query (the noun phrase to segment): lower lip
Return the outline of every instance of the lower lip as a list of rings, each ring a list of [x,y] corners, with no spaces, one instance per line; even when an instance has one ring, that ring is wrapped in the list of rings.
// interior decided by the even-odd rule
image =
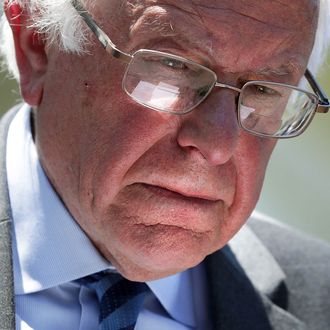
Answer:
[[[185,196],[181,194],[168,189],[157,186],[146,184],[142,184],[142,187],[146,189],[153,194],[158,196],[161,197],[178,200],[197,203],[200,204],[212,204],[216,202],[216,201],[209,200],[201,198]]]

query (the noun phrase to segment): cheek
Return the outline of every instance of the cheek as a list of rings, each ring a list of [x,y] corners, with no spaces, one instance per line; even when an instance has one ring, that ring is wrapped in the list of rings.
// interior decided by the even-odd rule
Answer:
[[[102,204],[109,203],[120,188],[122,179],[129,168],[137,159],[169,129],[168,117],[138,106],[124,93],[121,87],[121,81],[124,71],[120,61],[115,60],[117,65],[110,65],[109,61],[96,53],[93,63],[98,63],[97,67],[90,64],[92,59],[87,56],[82,58],[63,54],[57,58],[53,56],[50,60],[50,66],[61,69],[57,77],[53,76],[46,80],[43,102],[38,110],[37,127],[37,136],[40,154],[44,160],[43,164],[53,184],[75,218],[84,226],[88,226],[89,218],[93,218],[92,209],[96,202]],[[62,79],[69,75],[71,79]]]
[[[246,146],[240,156],[240,174],[243,178],[246,177],[250,187],[251,192],[255,194],[259,195],[263,182],[266,169],[272,152],[276,144],[276,140],[274,139],[259,138],[250,136],[247,140]]]
[[[133,105],[129,108],[126,103],[125,111],[113,106],[109,109],[110,115],[106,115],[95,118],[97,129],[92,131],[86,138],[82,152],[81,159],[81,166],[84,166],[81,178],[82,182],[83,193],[92,193],[95,204],[94,206],[100,208],[112,201],[123,185],[123,181],[127,173],[135,162],[144,155],[147,150],[149,149],[168,132],[169,128],[167,121],[162,118],[158,113],[145,109],[140,109]],[[108,116],[113,117],[108,120]]]
[[[229,213],[227,222],[228,230],[233,235],[247,219],[253,210],[258,200],[262,186],[267,165],[271,154],[276,143],[275,140],[259,138],[242,133],[242,138],[238,148],[239,150],[235,156],[235,160],[237,172],[237,178],[235,198]]]

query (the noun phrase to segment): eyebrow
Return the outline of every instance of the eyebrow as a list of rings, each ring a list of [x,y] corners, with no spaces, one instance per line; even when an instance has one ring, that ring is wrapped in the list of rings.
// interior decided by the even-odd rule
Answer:
[[[267,75],[282,76],[290,75],[304,71],[304,68],[302,64],[297,60],[291,59],[285,64],[280,65],[282,66],[277,67],[271,66],[267,66],[256,70],[255,73],[263,75]]]
[[[158,18],[156,19],[152,19],[152,20],[148,18],[147,20],[141,20],[139,19],[135,21],[130,25],[129,30],[129,36],[132,37],[135,33],[139,33],[138,31],[142,29],[142,31],[146,31],[154,33],[160,34],[160,36],[175,36],[177,33],[174,29],[172,24],[170,20],[166,20]],[[137,30],[136,32],[136,25],[140,25]]]
[[[265,67],[261,69],[256,70],[255,72],[256,74],[265,75],[266,75],[285,76],[293,72],[287,68],[282,66],[279,68],[277,68]]]

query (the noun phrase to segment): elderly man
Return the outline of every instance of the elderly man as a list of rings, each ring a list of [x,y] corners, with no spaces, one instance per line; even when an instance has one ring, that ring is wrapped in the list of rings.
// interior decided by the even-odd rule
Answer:
[[[9,112],[2,121],[1,224],[1,240],[0,329],[19,329],[157,329],[288,330],[299,329],[322,330],[330,328],[330,305],[328,297],[330,286],[330,250],[327,245],[302,236],[283,226],[257,217],[244,226],[258,200],[267,163],[278,138],[294,137],[303,132],[316,112],[326,112],[330,104],[307,67],[314,42],[318,21],[330,5],[313,0],[274,1],[270,0],[178,1],[139,0],[133,1],[29,0],[5,3],[4,44],[7,58],[19,81],[24,104]],[[11,28],[16,63],[10,48],[9,24]]]

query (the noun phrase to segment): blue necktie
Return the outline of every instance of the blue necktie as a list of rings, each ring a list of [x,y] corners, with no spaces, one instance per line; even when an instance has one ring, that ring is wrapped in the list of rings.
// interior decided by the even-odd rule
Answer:
[[[137,320],[138,315],[145,297],[149,289],[145,283],[135,282],[130,281],[124,278],[119,273],[107,273],[101,272],[84,278],[80,280],[80,283],[95,290],[100,303],[99,326],[99,330],[133,330]]]

